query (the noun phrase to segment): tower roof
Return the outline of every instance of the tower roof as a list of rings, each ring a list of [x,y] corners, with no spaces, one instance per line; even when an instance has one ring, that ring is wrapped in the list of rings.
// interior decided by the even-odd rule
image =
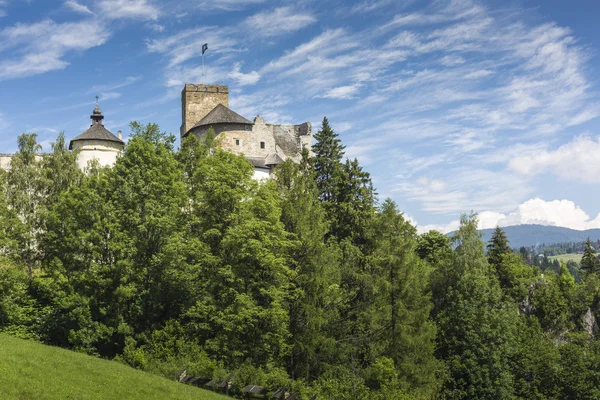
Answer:
[[[207,115],[194,125],[190,130],[198,127],[219,124],[227,123],[238,124],[244,124],[251,125],[254,123],[233,111],[227,107],[219,103],[214,109],[210,111]]]
[[[105,128],[102,122],[104,117],[99,107],[98,102],[96,102],[96,106],[91,116],[92,122],[90,128],[70,141],[69,150],[72,150],[73,143],[77,141],[90,140],[100,140],[114,142],[124,144],[124,142],[112,133]]]

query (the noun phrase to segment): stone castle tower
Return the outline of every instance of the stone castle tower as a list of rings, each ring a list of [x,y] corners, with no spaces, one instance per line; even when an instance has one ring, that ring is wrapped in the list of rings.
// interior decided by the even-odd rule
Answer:
[[[310,149],[312,142],[312,128],[309,122],[295,125],[267,124],[260,116],[256,116],[253,121],[249,120],[229,109],[228,87],[221,85],[206,85],[186,84],[182,91],[182,123],[180,131],[182,139],[191,133],[196,135],[200,138],[204,136],[212,126],[215,132],[218,144],[224,149],[239,154],[243,154],[255,169],[254,178],[259,179],[268,178],[276,165],[288,159],[299,161],[303,146]]]

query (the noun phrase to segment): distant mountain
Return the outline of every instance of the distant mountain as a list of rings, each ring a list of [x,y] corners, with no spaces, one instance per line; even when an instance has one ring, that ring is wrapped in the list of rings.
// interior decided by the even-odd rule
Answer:
[[[592,240],[600,240],[600,229],[592,229],[581,231],[563,227],[536,225],[518,225],[516,226],[510,226],[502,228],[506,234],[512,248],[518,248],[522,246],[530,246],[542,244],[548,245],[553,243],[574,242],[584,242],[588,237]],[[483,240],[487,243],[491,238],[492,233],[494,229],[485,229],[480,231],[483,235]]]

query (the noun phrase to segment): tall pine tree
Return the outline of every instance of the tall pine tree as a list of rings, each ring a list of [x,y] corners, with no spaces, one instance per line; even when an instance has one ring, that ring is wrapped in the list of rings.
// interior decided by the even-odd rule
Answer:
[[[581,265],[581,269],[588,273],[592,273],[596,272],[600,270],[600,259],[597,258],[596,252],[592,247],[589,237],[586,242],[584,251],[580,265]]]

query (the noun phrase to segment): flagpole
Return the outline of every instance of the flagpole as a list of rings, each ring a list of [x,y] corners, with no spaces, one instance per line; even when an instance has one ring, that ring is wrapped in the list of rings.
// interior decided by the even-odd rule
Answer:
[[[201,84],[204,84],[204,74],[205,76],[204,69],[204,50],[202,53],[202,71],[201,80]]]

